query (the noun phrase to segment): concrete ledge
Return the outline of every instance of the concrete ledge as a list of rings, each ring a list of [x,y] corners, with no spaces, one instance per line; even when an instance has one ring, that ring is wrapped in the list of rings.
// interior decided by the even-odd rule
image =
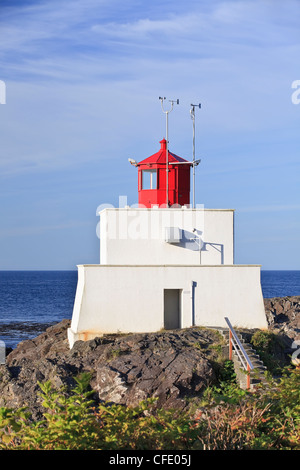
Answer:
[[[213,265],[205,264],[193,265],[165,264],[160,265],[154,264],[115,264],[82,264],[76,266],[79,267],[103,268],[121,268],[125,267],[146,268],[144,267],[151,268],[198,268],[196,269],[203,268],[231,268],[229,269],[236,268],[241,268],[246,267],[244,268],[255,267],[259,268],[262,266],[257,264],[253,265],[237,265],[239,264],[231,265]]]

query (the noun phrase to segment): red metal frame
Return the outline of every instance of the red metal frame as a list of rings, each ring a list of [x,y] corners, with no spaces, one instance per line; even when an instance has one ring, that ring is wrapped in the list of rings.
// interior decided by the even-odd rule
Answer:
[[[138,183],[139,205],[144,207],[151,208],[154,204],[162,207],[166,207],[167,197],[166,198],[167,184],[167,157],[166,140],[160,140],[161,148],[158,152],[142,161],[137,164],[138,168]],[[171,207],[175,205],[181,206],[190,204],[190,167],[193,164],[169,151],[168,152],[168,206]],[[142,171],[150,169],[157,171],[157,185],[156,189],[142,189]]]

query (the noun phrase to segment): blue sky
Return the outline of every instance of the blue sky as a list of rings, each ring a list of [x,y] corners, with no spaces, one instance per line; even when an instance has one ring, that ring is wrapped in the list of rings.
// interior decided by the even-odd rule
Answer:
[[[203,1],[79,0],[0,1],[0,79],[6,84],[6,104],[0,104],[1,140],[0,169],[0,269],[76,269],[77,264],[99,262],[99,241],[96,235],[96,208],[105,202],[118,207],[119,196],[127,195],[129,205],[137,202],[137,172],[128,162],[129,157],[140,161],[160,149],[159,141],[165,136],[165,118],[160,107],[159,96],[181,100],[169,117],[169,149],[184,158],[192,159],[192,123],[189,112],[191,103],[201,103],[201,110],[196,109],[196,155],[202,160],[197,169],[196,202],[208,208],[235,208],[235,262],[242,264],[261,264],[263,269],[300,269],[300,104],[292,103],[292,82],[299,80],[300,34],[299,26],[300,2],[295,0]]]

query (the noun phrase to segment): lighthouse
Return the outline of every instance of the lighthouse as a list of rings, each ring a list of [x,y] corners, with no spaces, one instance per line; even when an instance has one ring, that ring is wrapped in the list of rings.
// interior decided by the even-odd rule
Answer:
[[[106,207],[100,211],[100,264],[78,265],[78,280],[71,325],[67,332],[70,348],[79,340],[87,340],[110,333],[140,333],[199,326],[210,327],[226,327],[226,316],[235,327],[267,329],[267,323],[260,281],[260,265],[239,265],[234,263],[234,209],[208,209],[201,205],[190,207],[190,172],[192,163],[168,150],[167,140],[163,139],[157,152],[139,162],[131,161],[137,169],[137,179],[138,207],[127,206],[122,208]]]
[[[161,147],[159,151],[138,163],[135,164],[138,168],[138,197],[139,205],[150,208],[156,205],[163,207],[182,206],[190,204],[190,169],[192,163],[167,150],[167,141],[164,139],[160,141]]]

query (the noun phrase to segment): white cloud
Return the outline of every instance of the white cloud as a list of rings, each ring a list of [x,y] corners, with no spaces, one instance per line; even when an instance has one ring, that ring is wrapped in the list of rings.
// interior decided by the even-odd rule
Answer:
[[[85,150],[87,160],[99,157],[99,143],[104,156],[111,152],[113,139],[116,153],[121,150],[124,140],[132,140],[136,134],[146,137],[160,127],[162,134],[164,127],[157,97],[162,94],[177,98],[188,108],[191,99],[203,102],[202,127],[209,133],[260,131],[289,125],[295,114],[291,114],[290,83],[299,77],[294,76],[297,66],[293,59],[300,49],[295,40],[298,29],[295,19],[300,9],[298,2],[289,1],[274,8],[274,1],[224,1],[189,3],[176,11],[176,3],[141,6],[133,0],[125,4],[117,0],[49,1],[5,10],[0,31],[0,55],[3,60],[3,78],[7,85],[7,104],[0,110],[5,121],[1,125],[4,132],[2,143],[4,151],[0,163],[2,170],[8,172],[37,170],[43,168],[68,165],[81,159]],[[179,142],[183,133],[191,130],[187,112],[180,108],[172,116],[173,133]],[[164,8],[164,14],[154,13],[155,9]]]
[[[198,190],[206,205],[236,201],[244,206],[245,219],[254,218],[277,217],[277,211],[286,211],[290,217],[299,207],[295,186],[297,182],[292,165],[298,158],[299,134],[299,108],[291,103],[291,83],[299,78],[298,58],[300,53],[299,26],[300,2],[293,0],[280,1],[274,0],[231,1],[221,0],[153,0],[149,2],[137,0],[45,0],[25,5],[21,2],[12,2],[15,6],[1,8],[0,39],[1,80],[6,82],[6,105],[0,105],[1,148],[0,163],[1,191],[3,195],[1,225],[2,235],[44,235],[46,231],[66,228],[81,215],[120,192],[136,198],[136,184],[127,157],[142,159],[159,149],[159,140],[165,135],[165,118],[161,111],[158,95],[181,100],[170,117],[171,150],[188,159],[191,152],[192,127],[189,113],[190,103],[196,100],[203,104],[196,121],[197,132],[196,145],[202,159]],[[51,217],[32,206],[38,201],[42,207],[48,194]],[[273,181],[279,206],[269,193],[263,197],[266,179],[272,193]],[[16,264],[30,266],[31,253],[22,253],[22,258]],[[75,196],[74,216],[68,213]],[[14,258],[15,247],[11,244],[10,260]],[[258,190],[253,200],[252,181]],[[45,266],[51,262],[45,251]],[[243,181],[247,187],[241,195]],[[56,193],[58,204],[53,203]],[[226,185],[226,195],[221,192]]]

